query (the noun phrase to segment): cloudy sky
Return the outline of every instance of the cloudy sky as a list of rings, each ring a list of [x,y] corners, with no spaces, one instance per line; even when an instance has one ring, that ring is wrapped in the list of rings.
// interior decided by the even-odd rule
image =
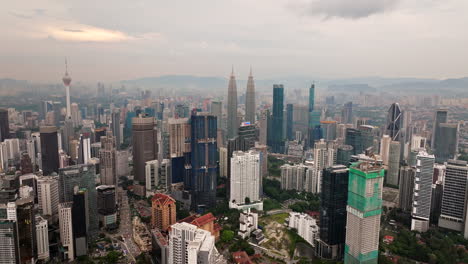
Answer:
[[[0,78],[12,78],[37,81],[58,81],[64,70],[64,57],[68,59],[73,80],[92,81],[110,81],[168,74],[190,74],[202,76],[228,76],[233,64],[240,78],[245,78],[251,64],[256,78],[271,78],[281,76],[307,76],[325,78],[360,77],[364,76],[444,78],[468,76],[468,1],[464,0],[227,0],[66,0],[11,1],[3,0],[0,16]]]

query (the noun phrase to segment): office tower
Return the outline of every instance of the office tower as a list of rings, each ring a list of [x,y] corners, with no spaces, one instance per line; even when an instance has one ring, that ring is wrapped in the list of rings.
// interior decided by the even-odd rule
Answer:
[[[380,221],[382,210],[382,194],[384,174],[384,170],[381,166],[367,162],[361,162],[356,164],[349,169],[348,196],[346,234],[344,261],[345,264],[364,263],[378,263],[379,234],[380,228]]]
[[[351,124],[353,123],[352,110],[352,102],[347,102],[346,104],[345,102],[343,109],[342,108],[341,119],[341,123],[346,124]]]
[[[327,141],[331,141],[336,139],[337,137],[337,132],[336,134],[337,129],[337,125],[336,121],[321,121],[320,124],[321,127],[323,132],[323,138]]]
[[[232,71],[229,82],[228,89],[228,94],[227,117],[227,138],[229,139],[233,138],[238,135],[237,134],[238,127],[237,110],[238,105],[237,102],[237,91],[236,82],[234,74],[234,73],[233,69]]]
[[[388,163],[388,168],[386,178],[386,183],[393,186],[398,186],[399,178],[400,155],[400,149],[401,145],[400,142],[395,141],[391,141],[389,146]]]
[[[83,165],[76,165],[63,168],[59,170],[59,200],[61,203],[66,202],[72,202],[75,191],[75,187],[83,188],[87,189],[89,217],[88,236],[92,236],[96,235],[99,229],[99,222],[97,208],[97,193],[95,184],[96,180],[96,169],[94,164],[85,164]]]
[[[37,257],[39,260],[46,261],[48,260],[50,255],[49,246],[48,225],[48,221],[41,216],[36,214],[35,219],[36,225],[35,227],[37,243]]]
[[[130,174],[129,163],[129,151],[126,150],[116,151],[116,171],[117,177],[126,176],[127,176]]]
[[[246,100],[246,104],[245,102],[246,107],[245,122],[249,122],[250,124],[254,124],[255,122],[256,107],[255,98],[255,87],[252,73],[251,69],[250,72],[247,83]]]
[[[223,147],[220,147],[219,150],[219,163],[220,177],[228,177],[228,171],[227,173],[228,167],[228,153],[227,148]]]
[[[133,153],[134,175],[134,180],[138,182],[141,187],[142,191],[138,191],[140,196],[144,196],[145,176],[145,163],[148,161],[157,159],[158,150],[157,139],[157,131],[155,127],[155,121],[153,117],[146,117],[140,115],[140,116],[132,118],[132,129]]]
[[[257,130],[256,126],[252,124],[242,123],[238,131],[238,136],[239,140],[241,140],[245,146],[245,148],[249,149],[255,146],[255,142],[257,141]]]
[[[273,112],[272,119],[271,130],[269,129],[268,133],[271,134],[269,146],[270,146],[273,153],[284,153],[284,138],[283,134],[284,100],[284,88],[282,84],[274,84],[273,87]]]
[[[78,127],[82,125],[81,113],[79,109],[79,107],[77,103],[72,103],[71,106],[71,119],[73,123],[73,127],[77,128]]]
[[[432,181],[434,170],[434,162],[435,160],[434,155],[430,155],[424,151],[420,151],[417,156],[416,171],[414,184],[413,199],[413,205],[411,215],[412,215],[411,230],[415,230],[421,232],[425,232],[429,229],[430,210],[431,206],[432,188]]]
[[[340,164],[343,165],[348,166],[350,161],[351,161],[351,157],[353,154],[353,147],[349,145],[342,145],[337,147],[336,164]]]
[[[96,187],[97,195],[97,208],[99,215],[100,221],[103,227],[115,227],[117,220],[116,196],[115,186],[109,185],[101,185]]]
[[[74,253],[73,225],[72,220],[72,208],[73,202],[68,202],[64,203],[60,203],[58,207],[59,209],[59,221],[60,241],[63,248],[63,260],[73,261],[75,256]]]
[[[217,121],[215,116],[206,113],[198,112],[193,112],[191,118],[191,143],[190,164],[188,174],[184,181],[184,185],[188,191],[189,190],[192,195],[192,208],[201,208],[214,206],[216,202],[216,180],[218,167],[217,165],[218,155],[216,137],[217,139]]]
[[[438,109],[435,114],[434,118],[432,135],[431,142],[431,146],[433,150],[437,149],[439,141],[437,140],[442,137],[440,135],[439,137],[440,131],[439,130],[440,124],[445,123],[447,123],[448,119],[447,118],[448,114],[448,110],[446,109]]]
[[[87,231],[89,227],[89,213],[88,194],[86,189],[80,189],[77,187],[75,187],[75,192],[73,196],[72,215],[73,236],[74,242],[74,252],[76,257],[87,255],[87,240],[88,233]]]
[[[19,247],[18,236],[18,230],[16,218],[12,216],[10,217],[7,216],[7,210],[10,208],[4,207],[0,204],[0,257],[0,263],[13,264],[20,263]]]
[[[351,145],[353,148],[353,154],[355,155],[363,153],[368,148],[373,146],[374,142],[373,143],[374,137],[374,130],[375,128],[371,126],[362,125],[358,128],[360,129],[347,128],[346,131],[346,145]]]
[[[294,140],[293,129],[293,104],[287,104],[286,109],[286,139],[289,140]]]
[[[34,202],[32,197],[16,200],[16,208],[17,220],[19,239],[20,253],[20,257],[21,263],[30,263],[32,260],[37,258],[37,250],[36,229],[34,209]]]
[[[49,125],[53,125],[57,127],[61,126],[60,125],[60,122],[64,120],[63,118],[62,111],[62,106],[61,102],[53,102],[53,123],[46,123]],[[71,115],[70,118],[65,118],[65,120],[67,119],[71,120]]]
[[[22,153],[21,155],[20,166],[22,175],[23,174],[28,174],[33,173],[33,165],[30,157],[28,153]]]
[[[0,108],[0,142],[2,142],[6,139],[10,138],[9,123],[8,114],[8,110],[4,108]]]
[[[58,214],[59,193],[58,190],[58,176],[40,176],[37,181],[38,205],[40,211],[42,215],[50,216]]]
[[[169,141],[169,154],[171,158],[183,157],[185,153],[190,153],[190,134],[191,132],[189,120],[188,118],[179,118],[175,119],[170,117],[168,121]]]
[[[42,168],[44,175],[48,175],[54,172],[58,173],[59,166],[58,143],[57,132],[57,128],[53,126],[45,126],[40,128],[41,156],[42,164]]]
[[[437,180],[432,186],[431,210],[430,217],[430,224],[433,224],[438,225],[438,222],[441,214],[442,200],[444,186],[442,181]]]
[[[212,101],[211,106],[211,114],[217,117],[218,122],[217,124],[217,128],[219,129],[223,129],[222,124],[222,102],[220,101]],[[188,115],[187,116],[188,118]]]
[[[394,141],[399,141],[401,140],[403,131],[402,132],[403,126],[403,114],[400,107],[398,103],[393,103],[390,107],[387,114],[386,129],[386,134]]]
[[[100,127],[102,128],[96,128],[94,131],[95,138],[95,142],[100,142],[101,137],[106,135],[106,128],[104,127]]]
[[[231,159],[231,168],[230,181],[229,204],[231,208],[235,208],[240,205],[259,202],[261,198],[260,193],[261,186],[260,157],[260,153],[256,151],[252,150],[247,152],[237,151],[234,152]]]
[[[169,235],[169,246],[168,263],[188,264],[192,263],[205,264],[215,263],[215,257],[218,253],[214,244],[216,239],[207,231],[201,229],[194,225],[187,223],[177,223],[173,225],[172,224]]]
[[[441,227],[456,231],[463,232],[465,238],[468,238],[467,202],[468,198],[467,184],[468,178],[468,166],[466,161],[462,161],[448,160],[446,167],[446,171],[443,194],[441,212],[438,225]]]
[[[309,98],[308,111],[310,114],[313,110],[314,111],[315,94],[315,84],[312,84],[310,88],[309,89]]]
[[[260,115],[260,119],[258,120],[259,132],[259,143],[263,145],[267,145],[268,139],[268,129],[269,125],[268,123],[270,116],[269,110],[264,110]]]
[[[317,248],[318,255],[322,258],[331,259],[341,259],[344,249],[345,238],[346,216],[348,181],[348,167],[341,165],[336,165],[331,167],[324,169],[322,178],[320,211],[320,233]]]
[[[71,119],[71,114],[70,95],[70,85],[72,80],[68,73],[68,68],[67,61],[65,61],[65,74],[63,78],[62,79],[63,82],[66,90],[66,119]]]
[[[117,185],[116,166],[116,151],[115,146],[116,142],[116,138],[113,136],[112,131],[108,131],[105,136],[101,137],[100,141],[101,145],[101,148],[99,152],[100,166],[99,165],[100,171],[101,184],[106,185]]]
[[[401,167],[400,171],[399,194],[399,208],[406,212],[411,212],[412,208],[413,201],[414,181],[416,170],[414,167],[406,166],[402,167]]]
[[[412,135],[411,140],[411,151],[418,151],[426,148],[426,138],[418,135]]]
[[[90,139],[87,133],[86,135],[80,134],[78,141],[79,142],[78,149],[78,159],[77,164],[87,164],[91,158],[91,152]]]
[[[152,197],[151,218],[151,224],[152,228],[157,228],[162,231],[166,231],[170,226],[176,223],[176,204],[175,200],[171,197],[167,195],[161,193],[157,193]]]
[[[123,138],[121,134],[120,114],[120,112],[118,109],[114,109],[111,115],[111,122],[112,122],[111,126],[112,134],[114,135],[115,139],[115,145],[117,149],[120,149],[120,146],[123,142]]]
[[[384,166],[389,164],[389,158],[390,144],[392,141],[392,140],[389,135],[383,135],[381,139],[380,147],[380,151],[379,153],[383,161]]]
[[[437,146],[434,150],[435,157],[437,163],[442,163],[450,159],[456,158],[458,151],[458,139],[459,123],[440,123],[438,129],[438,136],[434,139]]]
[[[63,150],[65,150],[65,152],[70,153],[70,141],[72,141],[73,140],[75,136],[75,132],[73,123],[72,119],[65,119],[64,124],[62,131],[62,142]]]

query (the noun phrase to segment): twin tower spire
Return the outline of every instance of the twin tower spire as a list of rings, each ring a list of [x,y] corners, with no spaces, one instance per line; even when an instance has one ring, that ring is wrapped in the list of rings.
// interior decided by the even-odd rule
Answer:
[[[239,119],[238,121],[237,110],[238,105],[237,98],[237,88],[236,81],[234,73],[234,68],[233,66],[229,82],[228,89],[227,122],[227,135],[229,139],[236,137],[238,133]],[[246,97],[245,110],[245,117],[244,121],[253,124],[255,121],[255,112],[256,108],[255,101],[255,87],[252,72],[252,68],[250,68],[250,72],[247,83]]]

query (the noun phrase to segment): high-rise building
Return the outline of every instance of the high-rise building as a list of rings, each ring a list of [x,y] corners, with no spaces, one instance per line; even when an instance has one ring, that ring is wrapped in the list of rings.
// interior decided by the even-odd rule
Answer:
[[[447,118],[448,114],[448,110],[446,109],[438,109],[435,114],[434,118],[432,136],[431,142],[431,146],[434,150],[438,148],[438,143],[439,143],[438,139],[442,137],[439,136],[440,133],[439,128],[441,123],[447,123],[448,119]]]
[[[348,102],[344,104],[344,106],[342,110],[341,119],[341,123],[346,124],[351,124],[353,123],[352,108],[352,102]]]
[[[313,151],[314,155],[314,167],[317,171],[321,171],[326,168],[334,165],[336,160],[336,156],[335,149],[327,143],[324,139],[322,139],[316,142],[315,142]]]
[[[349,169],[348,196],[347,214],[346,235],[344,262],[345,264],[366,263],[378,263],[379,234],[382,209],[382,196],[384,173],[382,166],[366,162],[361,162],[356,164]]]
[[[227,148],[223,147],[220,147],[219,150],[219,163],[220,177],[224,177],[227,178],[228,176],[228,153]]]
[[[239,126],[238,137],[239,139],[245,147],[247,149],[253,148],[255,145],[256,140],[257,142],[257,129],[255,125],[250,124],[246,123],[242,123],[240,127]]]
[[[184,180],[184,185],[190,192],[192,196],[192,208],[197,208],[210,207],[216,204],[216,180],[218,167],[217,163],[218,159],[217,140],[217,122],[216,117],[207,113],[199,112],[193,112],[191,118],[191,143],[190,164],[188,166],[188,173]]]
[[[72,219],[72,208],[73,202],[68,202],[64,203],[60,203],[58,209],[59,207],[59,221],[60,241],[63,248],[63,260],[73,261],[75,257],[74,250],[73,228]]]
[[[366,149],[373,146],[374,142],[374,136],[375,130],[374,132],[375,127],[365,125],[361,125],[358,129],[348,128],[346,130],[346,145],[351,145],[353,148],[353,154],[355,155],[359,154],[364,153]]]
[[[344,251],[346,219],[347,211],[346,213],[348,182],[348,167],[341,165],[337,165],[327,168],[323,171],[321,191],[320,208],[320,220],[319,225],[320,229],[319,240],[316,247],[318,255],[323,258],[330,259],[341,259]]]
[[[311,113],[314,111],[315,94],[315,84],[312,84],[310,88],[309,89],[309,97],[308,112]]]
[[[256,151],[252,150],[247,152],[237,151],[234,152],[231,159],[230,188],[230,193],[229,203],[231,208],[234,208],[240,205],[244,205],[260,201],[261,196],[261,188],[260,153]]]
[[[245,122],[249,122],[250,124],[254,124],[255,122],[256,109],[255,96],[255,86],[251,69],[250,72],[247,83],[246,98],[246,104],[245,102],[246,107]]]
[[[138,182],[141,187],[140,195],[144,196],[145,176],[145,163],[148,161],[157,159],[158,152],[157,137],[157,131],[155,127],[155,121],[153,117],[145,117],[141,115],[132,119],[132,129],[133,153],[134,175],[134,179]]]
[[[0,263],[13,264],[20,263],[19,245],[18,236],[18,228],[16,218],[16,209],[6,205],[0,204],[0,259]],[[13,210],[14,215],[8,215],[8,210]]]
[[[223,114],[222,102],[220,101],[212,101],[211,106],[211,114],[217,117],[218,122],[217,127],[219,129],[223,129],[222,123],[223,124],[222,120]],[[188,115],[187,116],[188,118]]]
[[[43,175],[49,175],[54,172],[58,173],[59,165],[58,145],[57,128],[53,126],[45,126],[40,128],[41,155]]]
[[[337,125],[336,121],[321,121],[320,124],[321,127],[323,132],[323,138],[327,141],[331,141],[336,139],[337,135],[336,133],[337,129]]]
[[[403,129],[403,114],[400,107],[398,103],[393,103],[390,107],[387,114],[386,129],[386,134],[394,141],[400,141],[402,137]]]
[[[234,74],[234,70],[232,70],[232,71],[229,82],[228,89],[228,93],[227,116],[227,135],[228,139],[235,138],[233,137],[237,136],[238,126],[237,109],[238,105],[237,100],[237,91],[236,80]]]
[[[157,193],[152,197],[151,218],[151,224],[152,228],[157,228],[160,230],[165,231],[172,225],[176,222],[176,204],[175,200],[171,197],[167,195],[161,193]]]
[[[413,200],[414,184],[414,180],[416,172],[416,168],[408,166],[403,166],[405,167],[401,167],[400,171],[399,194],[399,208],[406,212],[411,212],[412,208]]]
[[[304,191],[309,192],[316,193],[319,188],[319,179],[321,175],[321,172],[318,172],[312,165],[308,164],[300,164],[292,165],[286,164],[280,167],[281,171],[281,189],[286,190],[291,190]]]
[[[96,180],[96,169],[94,165],[90,164],[83,165],[75,165],[60,169],[59,174],[59,200],[61,203],[68,202],[72,202],[75,191],[75,187],[87,189],[88,205],[89,217],[88,236],[95,236],[99,229],[99,220],[97,208],[97,193],[95,184]]]
[[[273,153],[284,153],[284,148],[285,148],[283,132],[284,106],[284,88],[282,84],[274,84],[273,87],[273,113],[272,117],[271,131],[269,128],[268,135],[269,141],[270,141],[268,145],[270,146]]]
[[[389,162],[389,158],[390,144],[392,141],[392,140],[389,135],[383,135],[381,139],[380,146],[380,155],[383,161],[383,164],[388,166]]]
[[[117,220],[116,196],[115,186],[109,185],[101,185],[96,188],[98,200],[97,208],[99,214],[100,221],[104,227],[115,227]]]
[[[32,197],[15,200],[16,206],[17,220],[19,239],[20,255],[20,259],[21,263],[31,263],[33,259],[37,259],[37,250],[36,227],[34,209],[34,201]]]
[[[446,170],[442,202],[441,213],[438,225],[441,227],[456,231],[463,232],[465,238],[468,238],[468,216],[467,218],[468,210],[467,206],[468,194],[468,166],[466,161],[461,161],[449,160],[446,166]]]
[[[100,141],[101,145],[101,150],[100,148],[99,153],[100,167],[99,165],[100,172],[101,184],[106,185],[117,185],[116,166],[116,151],[115,147],[116,143],[116,139],[113,135],[111,131],[107,131],[106,136],[101,137]]]
[[[269,126],[268,121],[269,123],[270,115],[269,110],[264,110],[266,111],[262,111],[260,115],[260,119],[258,120],[259,134],[259,143],[262,145],[267,145],[268,139],[268,130]]]
[[[168,263],[189,264],[191,263],[206,264],[214,263],[216,255],[218,254],[217,250],[214,244],[215,242],[215,237],[210,234],[210,232],[201,229],[194,225],[185,222],[181,223],[177,223],[171,226],[169,237],[169,246]]]
[[[145,184],[146,192],[146,196],[148,197],[152,195],[156,192],[167,191],[171,183],[171,162],[169,159],[165,159],[160,162],[156,160],[146,162],[145,170],[146,180],[146,186]]]
[[[41,216],[40,215],[36,215],[35,217],[36,225],[35,229],[36,233],[37,245],[37,257],[39,260],[46,261],[49,259],[50,255],[49,245],[48,226],[48,221]]]
[[[168,127],[169,135],[169,154],[171,158],[183,157],[185,153],[190,153],[190,134],[191,132],[190,127],[190,123],[188,118],[169,118],[168,123],[169,129]]]
[[[87,189],[80,189],[76,186],[75,188],[73,197],[72,212],[73,239],[74,241],[74,252],[76,257],[87,255],[87,250],[88,246],[87,243],[88,239],[89,219],[90,216],[89,213],[88,193]]]
[[[79,109],[79,107],[77,103],[72,103],[70,108],[71,110],[71,119],[73,123],[73,127],[77,128],[78,127],[81,125],[82,125],[81,113]]]
[[[417,156],[416,170],[413,193],[413,202],[411,214],[412,215],[411,230],[415,230],[421,232],[426,232],[429,227],[430,214],[431,208],[432,186],[432,182],[434,170],[434,163],[435,159],[434,155],[430,155],[422,149]]]
[[[8,111],[8,110],[4,108],[0,108],[0,142],[2,142],[6,139],[10,138],[9,122]]]
[[[286,109],[286,138],[288,141],[293,140],[294,140],[293,127],[293,104],[287,104]]]
[[[351,157],[353,154],[353,147],[349,145],[342,145],[337,147],[336,164],[340,164],[343,165],[348,166],[350,161],[351,161]]]
[[[57,215],[58,211],[59,196],[58,185],[58,176],[43,176],[38,178],[37,182],[38,204],[39,210],[42,214],[46,216],[50,216]]]
[[[391,141],[389,146],[388,163],[388,168],[386,178],[386,183],[393,186],[398,186],[399,180],[400,155],[400,150],[401,146],[400,142],[396,141]]]
[[[440,123],[438,129],[438,133],[434,143],[436,144],[437,148],[434,149],[435,158],[437,163],[442,163],[450,159],[456,158],[458,151],[458,141],[459,123]]]

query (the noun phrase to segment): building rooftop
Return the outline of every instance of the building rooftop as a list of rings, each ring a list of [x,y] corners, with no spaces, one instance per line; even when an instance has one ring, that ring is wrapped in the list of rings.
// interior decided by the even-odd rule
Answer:
[[[152,202],[154,203],[158,203],[162,205],[168,204],[171,203],[175,203],[175,200],[171,197],[167,195],[160,193],[156,193],[152,198]]]

